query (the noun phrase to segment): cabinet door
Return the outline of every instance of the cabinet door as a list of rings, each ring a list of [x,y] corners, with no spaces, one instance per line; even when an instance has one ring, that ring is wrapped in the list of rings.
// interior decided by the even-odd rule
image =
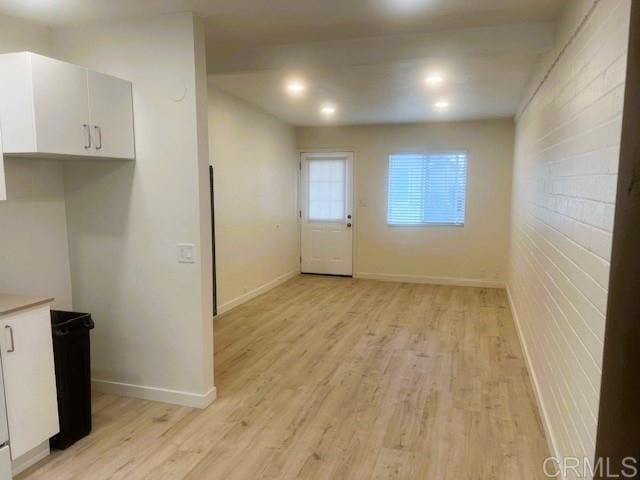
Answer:
[[[12,480],[12,467],[10,455],[9,447],[5,446],[5,447],[0,448],[0,480]]]
[[[0,323],[2,344],[1,349],[11,456],[14,460],[47,440],[59,431],[55,375],[49,307],[45,306],[17,313],[3,318]]]
[[[0,201],[3,201],[7,199],[6,192],[5,170],[4,163],[4,158],[2,142],[2,130],[0,124]]]
[[[131,159],[135,159],[132,95],[132,87],[130,82],[107,75],[89,71],[88,76],[90,114],[95,144],[95,151],[97,155],[105,157]]]
[[[49,154],[76,155],[91,155],[90,134],[90,122],[87,79],[87,70],[81,67],[34,54],[32,58],[33,104],[35,120],[36,142],[37,151]]]

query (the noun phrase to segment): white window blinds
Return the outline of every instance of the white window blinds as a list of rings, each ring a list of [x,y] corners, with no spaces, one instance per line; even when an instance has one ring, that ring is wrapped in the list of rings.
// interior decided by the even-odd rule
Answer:
[[[387,221],[391,225],[418,225],[422,224],[445,225],[463,225],[465,218],[465,207],[467,164],[467,152],[441,152],[429,154],[393,154],[389,158],[388,203]]]

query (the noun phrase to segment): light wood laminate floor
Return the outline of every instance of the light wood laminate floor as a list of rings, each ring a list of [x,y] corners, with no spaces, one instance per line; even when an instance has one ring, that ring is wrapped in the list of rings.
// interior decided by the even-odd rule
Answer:
[[[533,394],[505,294],[502,290],[393,283],[302,275],[218,318],[215,324],[215,380],[219,399],[207,409],[199,410],[110,395],[94,394],[94,433],[66,451],[56,453],[21,475],[20,479],[222,479],[336,479],[523,480],[544,478],[540,467],[548,453]]]

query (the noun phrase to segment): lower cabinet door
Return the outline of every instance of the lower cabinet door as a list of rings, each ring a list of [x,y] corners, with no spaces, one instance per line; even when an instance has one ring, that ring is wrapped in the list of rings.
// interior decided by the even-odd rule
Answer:
[[[12,480],[12,466],[9,448],[9,446],[5,446],[0,448],[0,480]]]
[[[3,150],[2,143],[2,136],[1,125],[0,128],[0,201],[3,201],[7,199],[6,193],[6,189],[4,160]]]
[[[14,460],[47,440],[59,431],[56,388],[49,306],[45,306],[19,312],[2,318],[0,329],[1,349],[11,456]]]

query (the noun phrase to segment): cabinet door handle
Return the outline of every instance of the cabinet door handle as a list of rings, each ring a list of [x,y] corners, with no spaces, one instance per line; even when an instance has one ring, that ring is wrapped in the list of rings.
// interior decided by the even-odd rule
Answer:
[[[85,149],[90,149],[92,144],[91,136],[91,132],[90,127],[88,124],[83,124],[84,129],[85,128],[87,135],[87,142],[84,146]]]
[[[5,329],[8,329],[10,335],[10,339],[11,347],[6,350],[8,351],[6,352],[11,353],[15,351],[14,339],[12,327],[6,324]]]
[[[102,140],[101,127],[99,126],[94,126],[94,127],[96,134],[96,150],[100,150],[102,147]]]

